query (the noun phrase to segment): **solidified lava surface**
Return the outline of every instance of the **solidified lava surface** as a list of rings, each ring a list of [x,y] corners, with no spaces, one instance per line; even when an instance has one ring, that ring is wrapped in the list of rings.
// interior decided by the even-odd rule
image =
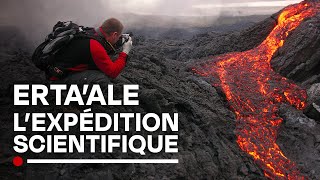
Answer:
[[[270,131],[265,133],[277,132],[277,139],[276,143],[288,160],[277,150],[280,161],[289,165],[278,172],[289,170],[285,176],[296,172],[296,176],[304,176],[310,179],[320,179],[320,120],[312,110],[312,118],[308,117],[309,113],[303,112],[289,105],[282,104],[277,111],[278,101],[287,101],[286,92],[289,98],[296,96],[295,105],[302,108],[303,106],[312,107],[313,103],[320,102],[320,70],[320,13],[304,19],[299,25],[287,35],[280,36],[284,41],[282,47],[277,47],[279,42],[271,43],[276,46],[271,62],[275,72],[264,70],[269,68],[269,57],[259,60],[253,55],[241,63],[236,59],[231,63],[225,64],[227,74],[236,79],[230,89],[238,95],[238,91],[245,93],[244,89],[236,87],[239,81],[244,82],[242,88],[248,87],[246,95],[252,94],[257,99],[245,106],[247,110],[238,110],[242,113],[248,112],[241,119],[230,106],[236,106],[238,102],[226,101],[218,74],[213,74],[212,67],[218,72],[224,68],[218,66],[218,60],[227,60],[229,52],[245,52],[260,47],[276,26],[280,25],[277,20],[281,11],[245,29],[241,28],[232,32],[208,32],[196,35],[190,39],[153,39],[147,36],[134,36],[134,46],[130,59],[121,75],[109,83],[114,84],[115,99],[121,99],[123,84],[139,84],[139,106],[91,106],[92,112],[104,112],[108,113],[123,112],[156,113],[179,112],[179,153],[175,154],[160,153],[156,154],[147,153],[144,157],[131,153],[124,154],[119,152],[108,154],[99,153],[67,154],[36,154],[32,153],[20,155],[23,159],[30,158],[111,158],[144,158],[156,159],[179,158],[179,164],[73,164],[24,164],[18,168],[13,166],[12,159],[18,154],[13,151],[13,117],[13,112],[81,112],[83,107],[74,105],[66,106],[12,106],[13,92],[12,85],[22,83],[47,84],[44,74],[34,67],[31,61],[32,48],[27,49],[29,36],[23,38],[23,32],[32,32],[34,29],[7,27],[0,27],[0,72],[1,76],[0,97],[0,143],[0,179],[6,180],[19,179],[130,179],[219,179],[224,180],[237,179],[266,179],[265,172],[275,177],[272,170],[266,169],[261,160],[256,160],[240,149],[238,142],[246,143],[244,149],[253,150],[255,144],[249,145],[245,133],[269,125]],[[210,65],[208,69],[198,67],[198,69],[211,74],[207,77],[196,75],[191,69],[198,63]],[[288,79],[308,89],[308,103],[304,105],[305,91]],[[276,116],[272,122],[262,123],[259,118]],[[250,81],[252,75],[260,81],[243,86]],[[262,96],[260,90],[262,84],[267,93],[266,96]],[[173,31],[170,36],[179,38],[181,33]],[[252,112],[249,107],[262,111],[263,115]],[[231,64],[236,68],[231,71],[227,70]],[[238,96],[242,103],[246,104],[242,96]],[[253,126],[253,122],[261,122],[259,126]],[[250,139],[253,144],[260,138]],[[271,148],[275,141],[270,138]],[[309,7],[302,7],[297,13],[301,13],[303,9]],[[261,53],[256,53],[256,57],[262,57]],[[215,56],[207,61],[210,54]],[[250,71],[260,72],[259,76]],[[308,0],[304,2],[317,2],[314,0]],[[289,13],[287,17],[291,17],[294,13]],[[250,116],[255,118],[248,122]],[[69,132],[76,135],[80,132]],[[284,119],[280,126],[280,118]],[[28,132],[27,136],[35,135]],[[244,66],[249,69],[243,71]],[[249,66],[254,64],[255,68]],[[282,76],[275,73],[280,72]],[[271,76],[269,80],[264,79]]]

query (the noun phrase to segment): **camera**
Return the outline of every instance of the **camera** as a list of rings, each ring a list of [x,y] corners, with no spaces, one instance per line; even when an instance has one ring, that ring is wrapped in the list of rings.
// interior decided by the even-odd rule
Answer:
[[[123,40],[123,44],[127,42],[132,35],[130,34],[122,34],[120,38],[124,39]]]
[[[129,38],[133,36],[133,34],[132,33],[128,33],[126,34],[122,34],[118,41],[117,41],[114,46],[117,50],[118,49],[122,47],[124,43],[128,42]]]

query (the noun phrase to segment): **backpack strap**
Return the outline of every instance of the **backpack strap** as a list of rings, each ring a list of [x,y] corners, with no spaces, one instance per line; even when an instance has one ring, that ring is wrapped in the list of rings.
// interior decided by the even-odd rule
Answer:
[[[102,45],[109,55],[114,55],[116,53],[116,49],[107,41],[101,33],[101,32],[93,28],[85,27],[80,27],[84,31],[80,31],[74,38],[76,38],[93,39],[97,41]]]

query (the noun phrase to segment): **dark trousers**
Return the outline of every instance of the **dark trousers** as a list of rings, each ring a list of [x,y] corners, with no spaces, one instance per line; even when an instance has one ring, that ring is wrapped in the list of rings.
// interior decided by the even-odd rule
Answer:
[[[108,85],[110,82],[110,77],[107,76],[102,72],[98,70],[86,70],[86,71],[75,73],[70,74],[66,77],[60,80],[54,82],[52,83],[59,84],[66,84],[70,85],[73,84],[77,84],[79,87],[80,88],[85,84],[91,85],[95,84],[99,84],[102,90],[107,89]]]

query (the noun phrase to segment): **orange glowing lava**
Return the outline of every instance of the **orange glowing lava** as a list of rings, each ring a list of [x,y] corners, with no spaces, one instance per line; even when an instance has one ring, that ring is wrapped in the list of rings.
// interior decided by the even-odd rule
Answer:
[[[269,35],[260,45],[253,49],[243,52],[236,52],[214,57],[213,59],[204,63],[199,67],[192,69],[199,75],[216,77],[220,81],[213,84],[222,88],[230,104],[231,108],[236,114],[236,128],[237,142],[242,150],[252,156],[257,164],[264,170],[265,176],[271,179],[304,179],[294,163],[287,158],[282,152],[276,143],[277,133],[282,120],[277,114],[278,109],[281,103],[285,102],[289,103],[299,109],[303,109],[306,104],[306,92],[293,83],[272,70],[270,62],[274,53],[282,46],[292,30],[296,29],[304,19],[315,15],[318,11],[319,2],[302,2],[298,4],[285,8],[278,17],[278,23],[274,28]]]

